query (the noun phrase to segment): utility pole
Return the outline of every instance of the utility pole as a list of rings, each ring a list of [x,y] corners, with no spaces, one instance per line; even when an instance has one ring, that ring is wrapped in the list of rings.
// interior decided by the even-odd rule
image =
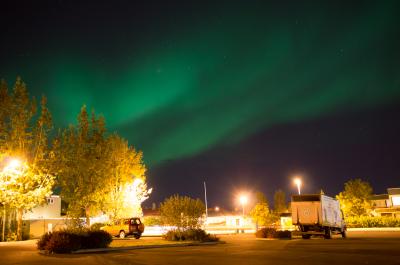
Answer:
[[[204,188],[205,200],[206,214],[206,221],[207,223],[208,213],[207,198],[206,186],[206,182],[204,180]]]

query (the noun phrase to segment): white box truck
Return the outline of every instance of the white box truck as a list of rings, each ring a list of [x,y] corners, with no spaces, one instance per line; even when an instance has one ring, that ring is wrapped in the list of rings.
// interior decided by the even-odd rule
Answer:
[[[330,239],[333,234],[341,234],[344,239],[346,236],[346,226],[340,206],[338,201],[335,199],[322,194],[307,194],[303,195],[293,195],[291,203],[292,219],[293,225],[297,226],[301,234],[303,239],[308,239],[313,235],[323,235],[326,239]]]

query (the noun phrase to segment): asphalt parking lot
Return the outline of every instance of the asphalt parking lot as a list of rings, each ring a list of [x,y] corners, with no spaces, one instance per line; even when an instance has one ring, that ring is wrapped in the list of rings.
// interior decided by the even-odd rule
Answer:
[[[306,264],[310,265],[317,264],[383,264],[387,265],[394,264],[400,264],[400,232],[350,232],[347,240],[335,236],[331,241],[320,238],[315,238],[308,240],[299,239],[287,240],[263,240],[257,239],[252,235],[242,235],[220,236],[227,243],[213,246],[201,246],[135,250],[90,254],[66,255],[54,255],[48,256],[42,255],[37,252],[33,241],[3,244],[0,245],[0,264],[55,264],[59,265],[68,264],[83,264],[87,265],[96,264],[183,264],[197,265],[204,264],[210,265],[217,264],[271,264],[275,265],[286,264]]]

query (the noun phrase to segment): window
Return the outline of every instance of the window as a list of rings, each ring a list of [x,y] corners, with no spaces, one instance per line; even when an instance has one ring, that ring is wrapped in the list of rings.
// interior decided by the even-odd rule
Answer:
[[[47,203],[49,204],[53,204],[54,203],[54,199],[52,198],[47,198]]]
[[[392,196],[392,200],[393,206],[400,206],[400,196]]]

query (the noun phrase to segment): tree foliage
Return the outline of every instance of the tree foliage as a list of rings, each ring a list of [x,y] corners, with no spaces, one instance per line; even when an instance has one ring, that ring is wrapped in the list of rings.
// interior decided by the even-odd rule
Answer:
[[[116,134],[112,134],[107,140],[108,150],[107,164],[110,171],[107,176],[107,182],[106,186],[110,189],[107,192],[108,197],[107,202],[104,206],[105,211],[112,221],[116,219],[142,215],[141,204],[144,200],[146,200],[151,192],[151,188],[149,191],[145,182],[145,173],[146,169],[142,160],[142,152],[137,152],[133,147],[128,145],[128,142]]]
[[[372,194],[372,189],[371,185],[367,182],[363,181],[360,179],[349,180],[349,181],[345,183],[344,187],[344,191],[341,192],[336,196],[339,201],[345,217],[350,217],[357,216],[355,217],[365,216],[369,214],[371,210],[372,205],[369,199]]]
[[[160,209],[160,213],[162,222],[167,225],[176,226],[178,230],[192,229],[199,228],[202,224],[202,217],[205,212],[205,206],[200,199],[192,199],[191,197],[175,195],[168,198],[161,204]]]
[[[24,82],[18,77],[11,92],[9,92],[5,81],[1,81],[0,86],[0,153],[2,154],[1,165],[1,179],[0,196],[3,204],[7,204],[11,207],[17,209],[17,217],[18,221],[17,238],[22,239],[22,216],[24,210],[28,210],[44,202],[45,197],[51,194],[51,189],[54,182],[49,170],[49,164],[50,152],[48,146],[48,136],[52,128],[52,121],[50,112],[46,106],[47,100],[43,95],[40,104],[40,112],[38,112],[35,98],[30,97]],[[12,167],[8,164],[14,162]]]
[[[108,136],[106,132],[105,121],[102,116],[97,117],[93,110],[89,117],[85,106],[83,106],[77,119],[77,125],[72,125],[61,132],[54,142],[53,146],[54,154],[54,168],[57,173],[58,179],[57,183],[61,189],[61,195],[68,203],[68,214],[72,217],[85,216],[89,226],[90,218],[104,212],[113,220],[124,217],[141,216],[141,203],[148,198],[149,191],[145,183],[145,167],[142,160],[142,153],[129,146],[127,141],[115,134]]]
[[[256,224],[262,226],[266,226],[270,224],[271,222],[271,216],[269,207],[268,202],[265,196],[262,192],[257,192],[256,195],[256,203],[252,210],[250,211],[250,215]]]
[[[104,192],[107,182],[105,177],[107,174],[107,148],[105,136],[105,123],[103,117],[97,118],[93,111],[90,119],[85,106],[83,106],[78,117],[78,122],[77,126],[71,125],[67,129],[63,130],[54,142],[53,147],[55,157],[53,165],[58,177],[57,183],[61,190],[61,195],[68,204],[68,213],[72,216],[79,217],[83,214],[87,219],[87,223],[90,224],[90,217],[98,213],[105,199]]]
[[[277,213],[282,213],[286,211],[287,211],[286,196],[285,192],[280,189],[279,189],[275,191],[274,196],[274,211]]]

